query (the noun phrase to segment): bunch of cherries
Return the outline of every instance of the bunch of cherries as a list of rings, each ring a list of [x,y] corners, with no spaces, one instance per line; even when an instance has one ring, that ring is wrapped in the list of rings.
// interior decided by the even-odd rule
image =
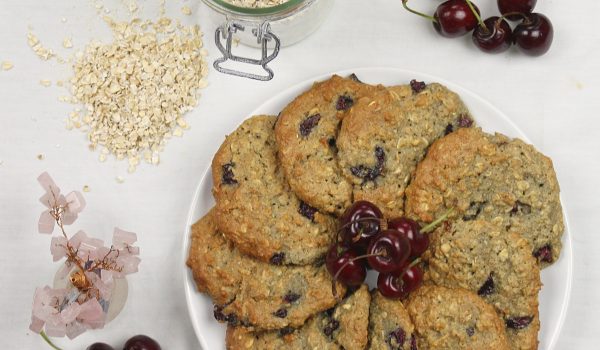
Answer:
[[[407,4],[408,0],[402,0],[403,6],[409,11],[431,20],[436,31],[443,36],[451,38],[462,36],[472,31],[472,39],[475,45],[484,52],[497,53],[505,51],[515,44],[523,53],[533,56],[539,56],[545,54],[550,48],[553,38],[553,27],[549,19],[544,14],[532,12],[538,0],[496,0],[502,17],[494,16],[482,20],[479,9],[471,0],[446,0],[438,6],[432,17],[409,8]],[[520,22],[512,30],[507,20]]]
[[[420,286],[423,278],[423,272],[419,265],[421,256],[427,249],[429,245],[429,238],[426,233],[430,231],[447,218],[450,211],[435,221],[422,228],[417,222],[405,217],[396,218],[385,221],[380,209],[372,203],[367,201],[356,201],[348,208],[340,218],[338,236],[335,243],[329,248],[326,258],[327,269],[334,279],[350,287],[360,286],[365,280],[368,267],[378,272],[377,287],[382,295],[389,298],[406,298],[408,294]]]
[[[128,339],[124,345],[123,350],[161,350],[160,345],[153,339],[147,336],[143,335],[137,335]],[[97,342],[89,346],[86,350],[114,350],[114,348],[108,344],[104,343]]]

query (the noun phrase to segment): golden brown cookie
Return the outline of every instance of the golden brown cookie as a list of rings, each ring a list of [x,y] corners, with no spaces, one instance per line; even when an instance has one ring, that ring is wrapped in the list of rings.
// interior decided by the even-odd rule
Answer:
[[[439,140],[432,145],[425,158],[418,166],[407,192],[406,211],[408,215],[428,223],[451,208],[455,209],[457,219],[468,221],[478,218],[486,220],[499,220],[507,231],[520,233],[532,245],[532,253],[545,267],[558,259],[561,248],[561,239],[564,229],[563,216],[559,194],[559,187],[551,160],[529,145],[518,139],[512,139],[500,134],[490,135],[477,128],[459,130]]]
[[[199,291],[206,293],[212,298],[215,305],[214,317],[219,321],[235,325],[251,325],[263,329],[278,329],[286,327],[299,327],[311,316],[334,306],[337,302],[332,293],[332,280],[325,266],[277,266],[259,261],[242,254],[219,233],[215,221],[216,212],[214,208],[192,227],[192,235],[187,264],[191,269]],[[337,289],[344,293],[344,286],[338,285]]]
[[[288,264],[311,264],[323,257],[335,234],[335,219],[319,212],[314,208],[303,202],[292,192],[284,177],[281,167],[277,159],[277,150],[273,128],[277,118],[273,116],[254,116],[244,121],[233,133],[228,136],[216,154],[212,162],[213,192],[216,202],[216,220],[220,231],[244,253],[275,265]]]

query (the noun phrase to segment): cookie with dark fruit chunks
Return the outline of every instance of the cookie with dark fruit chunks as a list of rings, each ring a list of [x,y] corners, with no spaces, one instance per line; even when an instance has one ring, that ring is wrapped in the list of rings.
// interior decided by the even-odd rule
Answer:
[[[297,264],[298,265],[311,264],[323,257],[335,234],[335,219],[328,215],[321,214],[318,210],[302,201],[292,192],[284,176],[277,158],[277,150],[274,132],[276,116],[254,116],[243,122],[232,134],[228,136],[216,154],[212,162],[213,188],[217,212],[216,219],[219,229],[239,250],[260,260],[277,265]]]
[[[306,349],[343,350],[361,350],[366,348],[368,338],[369,306],[371,298],[367,286],[363,285],[334,308],[316,315],[307,321],[305,325],[297,329],[287,328],[271,331],[260,331],[250,327],[227,327],[226,344],[228,350],[249,349],[264,350],[295,349],[302,350]]]
[[[386,89],[382,86],[374,86],[362,83],[350,77],[345,78],[335,75],[328,80],[316,83],[308,90],[297,97],[283,109],[279,117],[275,130],[281,164],[287,179],[294,192],[306,203],[325,212],[339,215],[352,203],[352,187],[343,176],[337,162],[337,139],[340,122],[360,97],[372,91]]]
[[[505,320],[507,336],[512,349],[526,350],[537,349],[538,343],[537,337],[540,326],[538,307],[538,294],[541,288],[540,270],[535,258],[531,254],[531,245],[520,235],[513,232],[506,234],[500,220],[494,222],[481,220],[463,221],[459,220],[451,224],[443,225],[432,234],[430,248],[422,258],[428,263],[427,280],[436,284],[452,288],[460,287],[475,292],[495,308],[499,316]],[[513,324],[516,319],[521,320],[519,325]]]
[[[407,311],[401,301],[389,299],[381,295],[378,291],[374,291],[372,298],[370,312],[369,328],[370,350],[417,350],[417,346],[414,326]]]
[[[457,349],[484,350],[492,349],[499,350],[506,350],[510,349],[505,330],[504,323],[491,305],[487,304],[483,299],[473,292],[463,289],[453,289],[437,286],[423,286],[409,296],[406,308],[414,324],[418,349],[453,350]]]
[[[427,149],[433,141],[461,127],[470,127],[473,121],[466,107],[458,95],[437,83],[427,84],[413,80],[410,85],[381,91],[375,91],[357,101],[342,122],[337,144],[339,165],[345,177],[353,186],[354,200],[366,200],[376,204],[383,212],[385,217],[398,217],[403,215],[405,191],[416,165],[424,156]]]
[[[279,266],[259,261],[240,253],[218,230],[215,221],[217,212],[213,209],[192,226],[192,239],[187,264],[191,269],[199,291],[209,294],[215,304],[214,317],[219,321],[235,325],[252,325],[261,329],[278,329],[286,327],[299,327],[311,316],[334,306],[337,302],[332,292],[332,280],[325,266],[308,265],[304,266]],[[335,287],[341,293],[345,293],[345,288],[339,284]]]
[[[501,220],[503,227],[510,232],[518,232],[531,244],[533,256],[545,267],[558,259],[561,248],[561,239],[564,229],[563,216],[559,194],[559,187],[551,160],[539,152],[532,146],[518,139],[512,139],[500,134],[490,135],[477,128],[459,130],[435,142],[430,148],[425,158],[418,166],[407,192],[406,210],[408,215],[426,222],[431,221],[450,208],[454,208],[456,213],[455,218],[465,221],[477,219],[492,220]]]

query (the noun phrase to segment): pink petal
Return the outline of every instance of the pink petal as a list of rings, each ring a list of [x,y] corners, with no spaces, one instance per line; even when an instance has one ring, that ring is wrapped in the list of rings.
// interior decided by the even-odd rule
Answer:
[[[77,302],[73,302],[63,309],[60,314],[62,322],[63,323],[68,324],[74,321],[79,314],[81,310],[81,306]]]
[[[58,323],[54,324],[50,323],[46,323],[45,330],[45,332],[48,336],[53,337],[64,337],[66,333],[66,326],[67,325]]]
[[[57,197],[60,193],[60,189],[55,183],[48,173],[47,172],[43,172],[37,179],[40,184],[44,189],[45,191],[50,193],[50,192],[54,193]]]
[[[76,321],[68,325],[67,326],[66,330],[66,334],[69,339],[73,339],[86,331],[86,327],[80,323]]]
[[[32,331],[36,333],[40,333],[45,323],[44,321],[32,315],[31,318],[31,322],[29,328]]]
[[[77,213],[73,213],[69,211],[65,211],[62,216],[62,223],[65,225],[70,225],[74,223],[78,217],[78,215]]]
[[[47,211],[42,212],[38,221],[38,229],[39,233],[50,234],[52,233],[54,229],[55,221],[51,214],[50,214],[49,210],[45,210]]]
[[[78,255],[83,258],[89,260],[101,259],[102,257],[98,255],[98,250],[104,246],[104,242],[102,240],[89,237],[81,241],[79,248]]]
[[[114,228],[113,239],[113,245],[118,248],[123,247],[129,245],[131,245],[137,241],[137,236],[135,233],[122,230],[118,228]]]
[[[50,249],[51,253],[53,256],[53,261],[57,261],[61,259],[66,256],[67,252],[66,248],[67,242],[68,242],[66,238],[62,236],[57,236],[52,238],[51,243]]]
[[[70,238],[69,242],[71,246],[75,249],[79,249],[80,246],[82,241],[87,239],[88,237],[85,233],[84,231],[80,230],[74,235]]]
[[[105,320],[105,315],[102,308],[97,299],[92,298],[81,305],[81,311],[77,319],[85,326],[92,329],[101,328],[104,326]]]
[[[126,274],[130,274],[138,271],[138,266],[141,260],[139,257],[133,256],[127,256],[125,257],[119,258],[117,262],[122,269],[121,272],[126,275]]]
[[[82,194],[78,191],[72,191],[65,197],[66,199],[69,212],[77,214],[81,212],[85,208],[86,204],[86,203]]]

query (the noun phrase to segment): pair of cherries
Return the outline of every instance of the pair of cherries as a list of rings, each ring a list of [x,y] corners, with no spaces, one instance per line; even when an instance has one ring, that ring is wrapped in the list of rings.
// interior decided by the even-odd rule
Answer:
[[[160,345],[153,339],[147,336],[143,335],[137,335],[128,339],[124,345],[123,350],[161,350]],[[105,343],[99,343],[99,342],[90,345],[86,350],[114,350],[113,347]]]
[[[545,54],[550,48],[553,38],[553,27],[549,19],[541,13],[533,13],[537,0],[496,0],[502,17],[493,16],[483,20],[480,16],[480,12],[476,5],[470,0],[451,0],[445,1],[438,6],[433,16],[429,16],[413,10],[407,6],[408,0],[402,0],[404,7],[411,12],[431,20],[436,31],[443,36],[452,38],[462,36],[472,31],[472,39],[475,45],[484,52],[497,53],[505,51],[515,44],[523,53],[533,56],[539,56]],[[506,19],[513,21],[521,21],[513,30]]]
[[[396,218],[385,222],[381,210],[375,205],[367,201],[357,201],[350,206],[340,218],[340,230],[341,240],[333,244],[328,251],[326,258],[326,266],[334,279],[348,286],[359,286],[364,282],[368,266],[379,273],[377,286],[381,294],[389,298],[404,298],[421,284],[423,277],[423,272],[418,265],[420,256],[426,251],[429,245],[429,237],[426,233],[442,221],[445,217],[430,224],[423,228],[415,221],[405,217]],[[382,229],[383,223],[387,223],[387,229]]]

